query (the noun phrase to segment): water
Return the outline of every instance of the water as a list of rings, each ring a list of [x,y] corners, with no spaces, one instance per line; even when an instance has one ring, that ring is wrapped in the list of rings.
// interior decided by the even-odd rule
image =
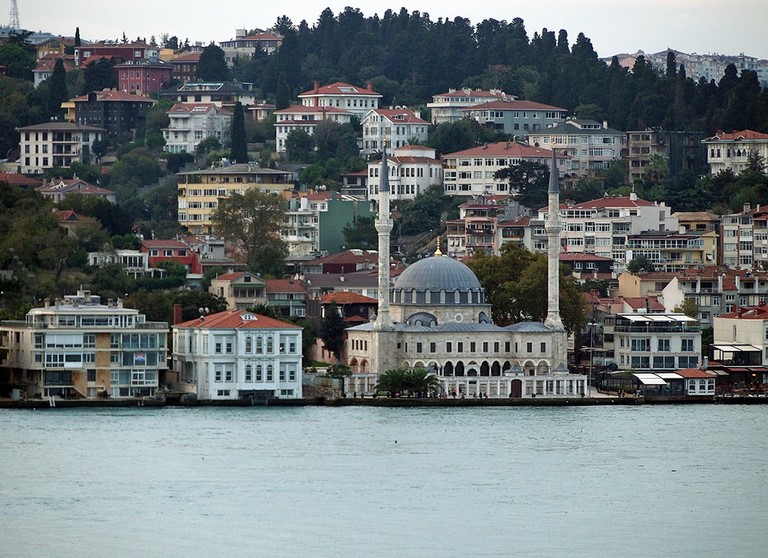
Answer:
[[[768,505],[768,406],[643,406],[631,407],[399,409],[377,408],[204,408],[0,410],[0,557],[260,556],[271,557],[581,557],[762,557],[768,555],[764,515]]]

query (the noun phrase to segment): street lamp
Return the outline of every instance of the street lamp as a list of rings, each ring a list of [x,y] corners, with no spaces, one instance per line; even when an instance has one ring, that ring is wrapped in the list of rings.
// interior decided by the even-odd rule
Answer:
[[[588,396],[592,396],[591,390],[592,382],[593,363],[594,351],[594,329],[598,324],[595,322],[589,322],[587,325],[589,329],[590,340],[589,351],[590,356],[589,363],[588,384],[587,386]]]

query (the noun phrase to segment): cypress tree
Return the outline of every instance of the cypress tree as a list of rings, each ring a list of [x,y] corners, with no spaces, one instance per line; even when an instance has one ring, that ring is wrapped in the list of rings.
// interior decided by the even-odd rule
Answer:
[[[66,72],[64,68],[63,59],[57,59],[51,76],[48,81],[48,95],[47,106],[49,115],[53,117],[58,117],[61,112],[61,104],[67,100]]]
[[[248,161],[246,136],[245,132],[244,115],[242,104],[237,102],[234,108],[230,134],[231,144],[231,150],[230,157],[233,162],[240,163],[247,163]]]
[[[74,46],[76,47],[80,47],[81,45],[81,41],[79,27],[76,27],[76,30],[74,40]]]

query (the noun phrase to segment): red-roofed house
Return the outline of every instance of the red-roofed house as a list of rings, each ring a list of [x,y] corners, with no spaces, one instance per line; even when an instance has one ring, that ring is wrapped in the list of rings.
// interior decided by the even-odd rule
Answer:
[[[230,271],[213,278],[208,290],[212,294],[227,300],[227,308],[232,309],[245,309],[262,304],[267,305],[266,288],[265,281],[255,274],[244,271]]]
[[[332,254],[305,262],[301,268],[302,273],[309,274],[321,274],[350,273],[359,271],[376,269],[378,257],[377,252],[357,249],[351,249],[345,251]]]
[[[307,290],[300,280],[288,279],[269,279],[265,281],[266,285],[266,294],[269,306],[274,308],[281,316],[289,318],[298,317],[304,317],[306,313],[306,308]]]
[[[420,145],[404,145],[395,149],[387,159],[387,164],[389,173],[390,199],[394,200],[413,199],[419,194],[425,192],[430,185],[442,184],[443,178],[443,167],[441,161],[436,158],[435,149]],[[381,161],[375,161],[368,164],[368,199],[377,199],[380,180]]]
[[[421,118],[419,114],[404,107],[397,107],[388,109],[380,108],[372,109],[362,118],[361,123],[363,130],[363,145],[362,154],[368,155],[382,150],[386,139],[389,148],[397,148],[416,142],[422,143],[427,141],[429,123]]]
[[[553,153],[549,150],[513,141],[492,143],[441,156],[444,162],[444,191],[446,195],[459,196],[472,196],[515,193],[510,191],[508,181],[503,181],[493,178],[496,172],[511,165],[526,161],[549,165]],[[569,169],[568,156],[558,152],[556,157],[558,172],[563,175]]]
[[[12,172],[0,172],[0,183],[5,183],[25,189],[30,189],[40,187],[41,183],[40,179],[30,177],[20,174]]]
[[[336,82],[322,87],[315,80],[313,89],[302,93],[298,96],[303,106],[318,108],[319,107],[332,107],[350,112],[362,120],[369,110],[378,108],[379,101],[383,95],[373,90],[371,82],[367,83],[366,88],[362,88],[343,82]]]
[[[146,239],[141,241],[140,251],[148,254],[148,262],[150,267],[155,268],[162,262],[172,262],[183,266],[187,269],[188,274],[199,275],[201,271],[199,256],[189,245],[182,241],[173,239],[164,240]]]
[[[180,383],[193,389],[199,400],[233,400],[249,398],[266,399],[280,398],[297,399],[302,398],[302,327],[244,310],[228,310],[216,314],[208,315],[173,326],[173,370],[178,373]]]
[[[72,100],[75,106],[76,122],[81,125],[100,127],[106,129],[109,136],[117,137],[123,134],[133,134],[145,124],[147,111],[158,101],[151,98],[116,90],[104,90],[92,92]]]
[[[65,72],[68,72],[75,69],[74,56],[62,54],[47,54],[44,56],[37,59],[33,70],[34,78],[34,84],[36,88],[53,74],[54,67],[58,59],[62,60]]]
[[[172,68],[172,78],[183,84],[196,79],[197,65],[199,61],[201,52],[183,52],[168,61]]]
[[[727,133],[720,130],[713,136],[705,139],[701,142],[707,147],[707,160],[710,166],[710,171],[713,176],[726,169],[731,169],[734,173],[738,173],[748,168],[750,154],[759,155],[763,161],[768,160],[768,134],[756,132],[751,130],[734,131]]]
[[[458,89],[451,89],[447,92],[433,95],[432,101],[426,105],[431,112],[432,120],[432,124],[438,125],[442,123],[460,120],[466,116],[462,109],[475,106],[493,101],[502,100],[515,100],[514,96],[506,94],[503,91],[494,89],[490,90],[473,90],[470,88]]]
[[[330,306],[335,304],[340,315],[348,321],[367,322],[375,312],[378,306],[378,300],[355,293],[349,292],[331,292],[322,296],[320,300],[322,306],[320,314],[324,317]]]
[[[95,44],[82,45],[75,48],[75,59],[78,67],[86,67],[90,59],[102,57],[123,62],[125,61],[149,58],[157,58],[159,55],[159,49],[144,43],[111,44],[105,43],[93,43]]]
[[[560,262],[570,269],[573,276],[582,282],[590,279],[610,281],[615,276],[613,271],[614,265],[614,260],[591,253],[567,252],[568,251],[559,253],[559,258]]]
[[[512,99],[508,100],[498,100],[466,108],[461,111],[485,127],[500,131],[506,134],[524,136],[530,131],[543,130],[564,120],[567,114],[567,109],[524,100]]]

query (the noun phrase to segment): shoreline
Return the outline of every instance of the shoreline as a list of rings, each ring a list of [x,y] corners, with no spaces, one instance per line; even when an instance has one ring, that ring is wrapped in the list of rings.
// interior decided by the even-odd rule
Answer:
[[[0,400],[0,409],[120,408],[127,407],[149,408],[180,407],[192,408],[199,407],[293,407],[315,406],[336,407],[391,407],[395,408],[418,407],[570,407],[617,405],[646,405],[755,404],[768,404],[768,397],[726,397],[720,396],[697,398],[670,398],[620,397],[602,395],[597,397],[552,398],[476,399],[400,398],[379,397],[326,399],[321,397],[300,399],[238,400],[217,400],[186,402],[166,401],[152,398],[138,399],[100,399],[96,400],[56,399],[53,404],[48,399],[16,400],[4,398]]]

